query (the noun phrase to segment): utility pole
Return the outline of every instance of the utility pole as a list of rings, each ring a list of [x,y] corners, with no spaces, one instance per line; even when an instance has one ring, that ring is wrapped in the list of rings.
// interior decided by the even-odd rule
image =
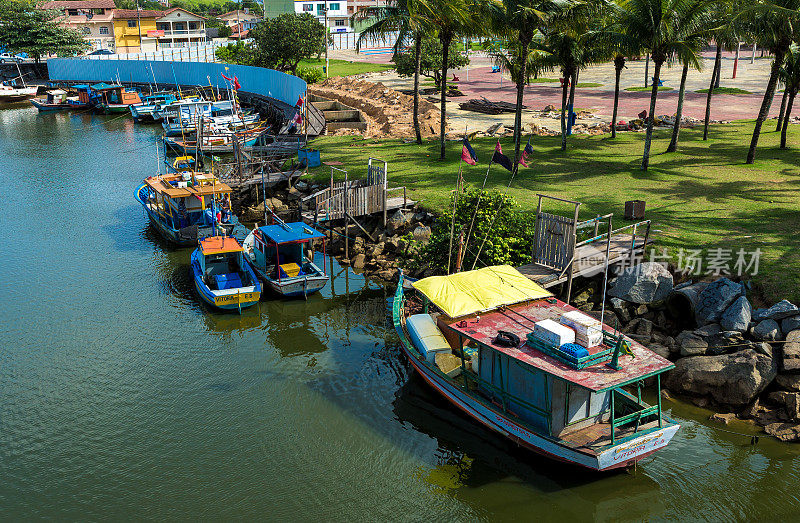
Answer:
[[[139,47],[139,51],[141,54],[142,50],[142,40],[141,29],[140,12],[139,1],[137,0],[136,4],[137,16],[137,27],[138,31]]]
[[[326,78],[330,77],[329,76],[329,67],[328,44],[329,37],[328,18],[328,0],[325,0],[324,5],[324,15],[325,37],[325,56],[326,64],[325,68]]]

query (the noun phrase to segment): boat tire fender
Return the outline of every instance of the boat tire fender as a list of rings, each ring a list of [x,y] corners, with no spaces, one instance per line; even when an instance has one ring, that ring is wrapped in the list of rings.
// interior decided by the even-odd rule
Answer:
[[[512,347],[517,348],[520,344],[520,338],[516,334],[506,331],[498,330],[497,334],[493,341],[495,344],[506,347]]]

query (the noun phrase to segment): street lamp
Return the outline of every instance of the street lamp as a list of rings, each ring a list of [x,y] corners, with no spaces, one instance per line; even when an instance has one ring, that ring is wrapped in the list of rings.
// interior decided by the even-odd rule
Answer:
[[[140,49],[139,51],[141,54],[143,45],[142,44],[141,26],[139,1],[137,0],[136,4],[137,16],[137,25],[138,33],[139,45]]]
[[[329,68],[328,45],[329,34],[328,21],[328,0],[324,1],[323,15],[324,13],[325,41],[325,62],[326,60],[325,73],[327,79],[329,76]]]

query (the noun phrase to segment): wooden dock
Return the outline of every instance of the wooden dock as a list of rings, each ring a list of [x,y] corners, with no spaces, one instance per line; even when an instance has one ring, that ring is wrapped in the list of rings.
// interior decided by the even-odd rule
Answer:
[[[613,226],[613,213],[579,221],[580,202],[539,194],[536,217],[532,263],[517,268],[520,272],[544,288],[566,283],[565,301],[569,302],[573,279],[577,276],[591,276],[604,273],[606,267],[626,263],[633,264],[636,256],[642,255],[648,245],[652,244],[649,220],[626,225],[615,230]],[[554,202],[573,207],[570,216],[544,212],[544,204]],[[586,239],[578,241],[579,236]]]
[[[304,220],[311,223],[344,219],[353,220],[359,217],[382,213],[384,226],[389,212],[413,205],[417,202],[408,199],[405,187],[388,188],[387,163],[370,157],[367,170],[368,174],[366,179],[349,179],[347,171],[331,166],[331,179],[329,187],[305,197],[301,201],[305,209],[302,214]],[[337,171],[344,176],[344,181],[334,181],[334,175]],[[388,196],[397,191],[402,191],[402,196]]]
[[[606,258],[606,241],[580,245],[575,251],[575,260],[573,266],[573,277],[582,276],[592,276],[603,272]],[[647,245],[653,245],[653,240],[648,238],[646,245],[644,236],[635,239],[635,246],[631,245],[635,238],[631,234],[620,234],[611,238],[608,261],[609,266],[630,262],[632,251],[634,256],[640,256]],[[536,263],[532,263],[518,267],[520,272],[541,286],[547,288],[567,282],[569,277],[569,267],[561,269]]]

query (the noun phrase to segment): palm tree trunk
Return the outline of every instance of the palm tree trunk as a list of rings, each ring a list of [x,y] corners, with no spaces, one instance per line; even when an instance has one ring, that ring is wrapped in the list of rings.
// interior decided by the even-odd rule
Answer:
[[[782,124],[784,117],[784,113],[786,108],[787,100],[788,89],[785,88],[783,93],[781,105],[777,121],[776,133],[782,130]],[[777,84],[776,87],[777,89]]]
[[[684,101],[685,89],[688,71],[688,62],[683,64],[683,66],[678,100],[674,124],[670,143],[667,149],[667,152],[675,152],[676,150],[679,136],[683,105]]]
[[[615,65],[615,83],[614,102],[612,115],[611,134],[612,139],[616,137],[616,128],[618,113],[619,92],[621,72],[626,60],[621,56],[617,56],[614,61]]]
[[[565,111],[567,103],[568,83],[570,81],[571,75],[568,75],[566,71],[564,71],[564,83],[562,87],[562,96],[561,119],[561,133],[562,137],[561,150],[565,151],[567,147],[566,138],[566,128]]]
[[[522,127],[521,114],[524,96],[524,88],[526,83],[527,73],[527,60],[529,40],[522,35],[520,37],[522,50],[521,57],[521,69],[520,74],[517,80],[517,97],[515,111],[514,138],[515,144],[513,173],[518,171]]]
[[[568,109],[567,114],[567,124],[568,134],[570,134],[572,130],[572,115],[574,112],[574,103],[575,87],[577,83],[578,77],[578,71],[576,70],[570,79],[570,85],[569,98],[567,106]]]
[[[414,40],[415,63],[414,80],[413,111],[413,122],[417,144],[422,144],[422,140],[419,119],[419,85],[421,61],[421,53],[422,37],[421,33],[416,33]]]
[[[707,140],[708,134],[708,129],[710,118],[711,98],[719,72],[721,61],[721,46],[717,43],[715,62],[712,73],[712,76],[707,95],[707,96],[704,127],[703,140]]]
[[[786,112],[783,119],[783,123],[782,127],[781,136],[780,148],[785,150],[786,146],[786,138],[788,125],[794,101],[797,91],[793,89],[789,97],[788,104],[786,108]],[[784,90],[788,92],[788,89]]]
[[[440,38],[443,48],[443,56],[441,86],[441,111],[440,134],[440,160],[444,160],[446,151],[446,142],[445,138],[446,128],[446,104],[447,82],[447,78],[449,54],[449,46],[453,36],[446,32],[440,34]]]
[[[768,115],[778,79],[778,75],[786,52],[786,48],[776,50],[769,79],[762,103],[755,125],[751,142],[746,161],[747,165],[754,163],[755,153],[760,135],[761,128]]]
[[[654,121],[654,116],[658,92],[658,85],[660,77],[660,71],[663,61],[654,59],[654,67],[653,82],[651,90],[651,95],[650,108],[648,116],[644,150],[642,162],[642,169],[647,170],[649,163],[649,159]]]

